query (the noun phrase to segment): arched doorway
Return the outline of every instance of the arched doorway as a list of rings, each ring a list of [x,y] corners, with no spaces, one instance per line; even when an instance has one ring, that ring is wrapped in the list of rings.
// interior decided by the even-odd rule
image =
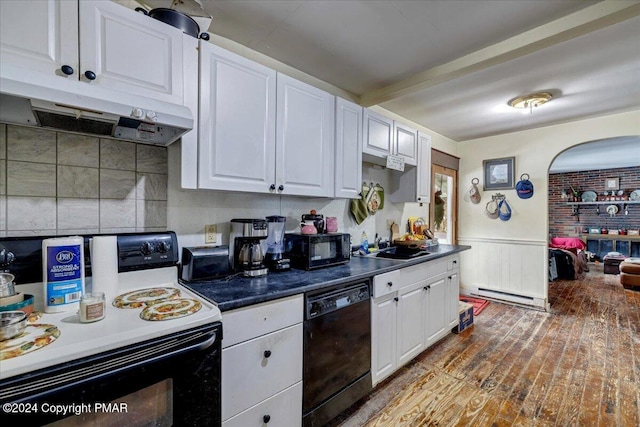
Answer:
[[[557,155],[549,167],[548,178],[548,233],[550,240],[549,246],[553,250],[556,244],[567,246],[564,250],[573,250],[572,246],[579,246],[578,240],[584,244],[583,249],[591,262],[600,262],[608,252],[618,252],[627,256],[640,256],[640,236],[636,235],[640,227],[640,136],[624,136],[581,143],[571,147]],[[581,278],[577,264],[571,270],[564,255],[551,251],[549,261],[550,266],[549,280]]]

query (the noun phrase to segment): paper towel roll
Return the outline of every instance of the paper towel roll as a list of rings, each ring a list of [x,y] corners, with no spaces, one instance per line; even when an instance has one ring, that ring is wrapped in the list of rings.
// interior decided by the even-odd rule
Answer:
[[[118,261],[117,236],[95,236],[90,241],[91,262],[92,276],[92,292],[104,292],[107,303],[108,305],[119,294],[118,273]]]

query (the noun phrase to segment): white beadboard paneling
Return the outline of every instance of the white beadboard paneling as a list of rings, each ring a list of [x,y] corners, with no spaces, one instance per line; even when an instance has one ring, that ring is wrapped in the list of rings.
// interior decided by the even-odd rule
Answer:
[[[510,294],[533,298],[545,302],[547,298],[547,247],[545,241],[496,239],[470,238],[459,238],[459,244],[470,245],[472,249],[461,253],[461,288],[472,293],[479,288],[488,289]]]

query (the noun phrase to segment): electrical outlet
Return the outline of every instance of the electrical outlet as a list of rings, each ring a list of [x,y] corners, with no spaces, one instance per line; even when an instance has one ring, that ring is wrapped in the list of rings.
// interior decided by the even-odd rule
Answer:
[[[215,224],[208,224],[210,225],[205,225],[205,243],[217,243],[217,225]]]

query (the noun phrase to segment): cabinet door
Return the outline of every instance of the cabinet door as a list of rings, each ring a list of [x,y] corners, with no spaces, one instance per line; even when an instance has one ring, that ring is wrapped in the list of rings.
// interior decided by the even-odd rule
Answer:
[[[336,145],[335,152],[335,189],[334,196],[341,198],[360,198],[362,175],[362,108],[358,105],[340,98],[336,98],[336,132],[335,141]]]
[[[426,281],[421,281],[402,289],[398,293],[398,323],[397,328],[398,367],[402,366],[412,359],[424,349],[424,301],[426,290]]]
[[[430,346],[447,333],[445,322],[449,311],[445,302],[448,300],[447,292],[448,276],[431,279],[427,285],[427,292],[425,310],[426,314],[425,325],[425,347]]]
[[[364,108],[363,117],[363,124],[364,128],[363,135],[363,153],[376,157],[385,158],[391,153],[393,153],[394,133],[393,120]]]
[[[416,166],[417,180],[417,184],[416,201],[423,203],[430,203],[431,185],[431,136],[422,132],[418,132],[417,138],[418,150],[418,161]]]
[[[457,269],[456,271],[451,272],[447,278],[447,298],[446,305],[447,309],[446,320],[447,329],[451,328],[457,325],[459,320],[458,316],[459,296],[460,293],[459,288],[459,273]]]
[[[275,71],[242,57],[208,43],[201,43],[200,62],[200,86],[199,147],[198,160],[199,164],[198,179],[200,188],[227,190],[231,191],[268,192],[271,185],[275,183],[275,135],[276,75]]]
[[[65,1],[47,0],[49,1],[0,1],[0,66],[15,66],[31,72],[50,74],[56,74],[62,77],[67,77],[60,69],[62,65],[68,65],[73,68],[75,77],[78,73],[78,2],[73,0]]]
[[[620,253],[626,256],[630,256],[630,250],[631,246],[630,245],[630,241],[626,240],[616,240],[615,243],[615,251]]]
[[[276,190],[284,194],[329,197],[333,195],[334,189],[335,121],[335,103],[333,95],[283,74],[278,73],[277,78],[276,148]]]
[[[394,154],[403,156],[405,160],[405,165],[410,165],[414,166],[417,164],[418,152],[418,147],[417,130],[398,122],[394,122]]]
[[[393,373],[397,367],[397,334],[396,330],[397,298],[395,293],[391,293],[379,298],[372,299],[372,309],[371,313],[372,323],[372,382],[374,386],[379,382]]]
[[[103,85],[122,91],[183,105],[183,50],[182,37],[187,37],[178,29],[120,5],[111,1],[95,1],[81,0],[79,10],[80,67],[78,71],[81,81],[89,82],[84,72],[92,71],[97,77],[90,83]]]

